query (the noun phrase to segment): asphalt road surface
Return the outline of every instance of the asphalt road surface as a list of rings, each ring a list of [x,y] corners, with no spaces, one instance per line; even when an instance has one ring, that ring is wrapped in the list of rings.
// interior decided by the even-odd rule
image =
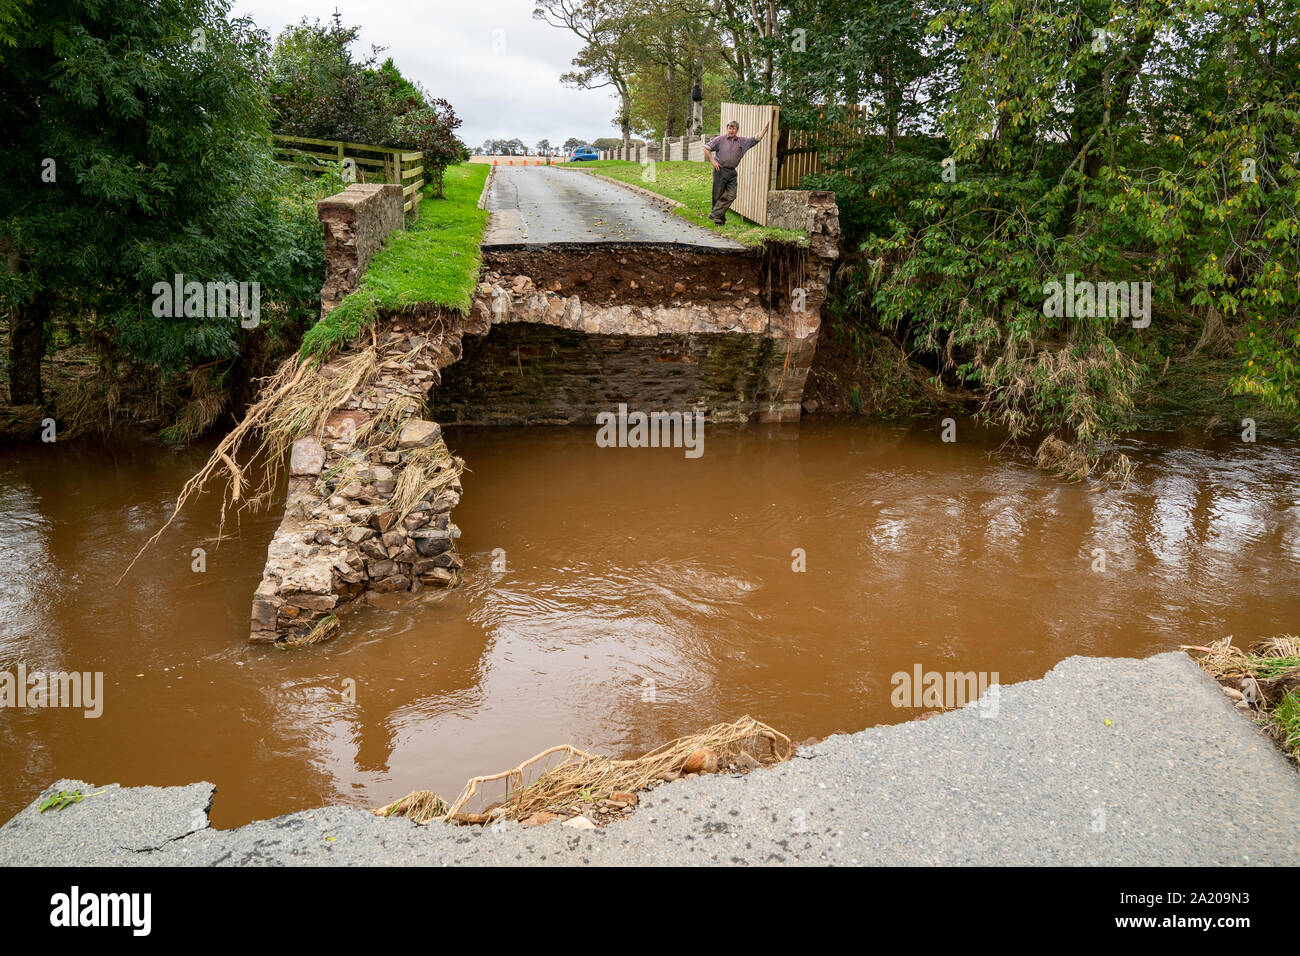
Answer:
[[[632,190],[582,172],[542,166],[519,167],[497,166],[485,205],[492,215],[482,245],[488,247],[589,243],[641,243],[685,245],[722,250],[740,250],[745,247],[712,231],[690,223],[661,204]]]

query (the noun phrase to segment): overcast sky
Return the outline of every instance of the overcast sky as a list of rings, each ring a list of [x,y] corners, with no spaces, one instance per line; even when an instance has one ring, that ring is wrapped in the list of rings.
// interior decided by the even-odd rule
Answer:
[[[421,83],[432,95],[447,98],[463,121],[458,134],[470,147],[481,145],[485,139],[519,137],[530,149],[543,137],[558,145],[571,136],[586,140],[618,134],[611,122],[617,107],[611,90],[574,90],[560,84],[559,76],[568,69],[582,42],[573,34],[532,18],[533,0],[295,0],[232,0],[231,16],[248,15],[274,38],[286,26],[305,17],[326,21],[337,7],[345,25],[361,26],[360,40],[353,46],[354,56],[368,54],[371,44],[388,48],[379,56],[391,56],[404,75]]]

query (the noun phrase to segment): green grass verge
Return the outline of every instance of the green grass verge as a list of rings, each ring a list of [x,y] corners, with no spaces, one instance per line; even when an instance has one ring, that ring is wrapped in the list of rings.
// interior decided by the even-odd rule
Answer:
[[[1300,691],[1292,690],[1285,695],[1274,710],[1273,717],[1277,724],[1284,743],[1300,761]]]
[[[377,320],[380,310],[393,310],[417,304],[438,306],[468,314],[481,263],[480,245],[489,214],[476,206],[490,168],[487,164],[462,163],[448,167],[444,177],[444,199],[434,198],[431,188],[425,188],[418,219],[408,223],[406,231],[395,233],[375,257],[355,290],[304,335],[300,353],[305,357],[325,358]]]
[[[800,231],[759,226],[732,211],[728,211],[725,225],[719,227],[708,218],[712,202],[712,168],[709,163],[686,161],[654,162],[654,181],[642,179],[645,169],[637,161],[599,160],[566,164],[556,167],[568,171],[595,171],[605,176],[634,185],[682,203],[675,211],[689,221],[748,246],[757,246],[768,240],[807,245],[807,235]]]

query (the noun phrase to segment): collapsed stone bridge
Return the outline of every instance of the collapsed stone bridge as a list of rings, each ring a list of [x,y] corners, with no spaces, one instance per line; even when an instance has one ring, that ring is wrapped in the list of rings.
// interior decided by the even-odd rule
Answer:
[[[805,231],[809,245],[769,243],[759,248],[693,247],[681,244],[610,242],[558,244],[484,243],[480,279],[468,316],[432,306],[385,314],[342,355],[303,374],[319,376],[331,405],[318,428],[293,444],[284,517],[268,549],[267,563],[253,602],[251,640],[259,643],[316,641],[337,624],[337,613],[358,600],[382,604],[388,595],[454,586],[464,572],[451,515],[461,496],[460,465],[445,444],[439,424],[583,424],[623,403],[643,411],[701,412],[706,422],[798,421],[802,392],[818,338],[821,307],[838,247],[838,212],[830,192],[773,192],[768,224]],[[327,267],[321,310],[326,313],[354,288],[389,234],[402,226],[402,193],[397,186],[355,185],[320,203]]]

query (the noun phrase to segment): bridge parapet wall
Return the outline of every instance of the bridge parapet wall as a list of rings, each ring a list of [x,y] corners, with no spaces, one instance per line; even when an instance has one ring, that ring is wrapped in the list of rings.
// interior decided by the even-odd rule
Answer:
[[[404,228],[402,187],[391,184],[352,184],[342,191],[317,203],[318,217],[323,224],[326,268],[326,277],[321,292],[321,313],[322,317],[339,304],[343,297],[357,288],[363,274],[390,234]]]

